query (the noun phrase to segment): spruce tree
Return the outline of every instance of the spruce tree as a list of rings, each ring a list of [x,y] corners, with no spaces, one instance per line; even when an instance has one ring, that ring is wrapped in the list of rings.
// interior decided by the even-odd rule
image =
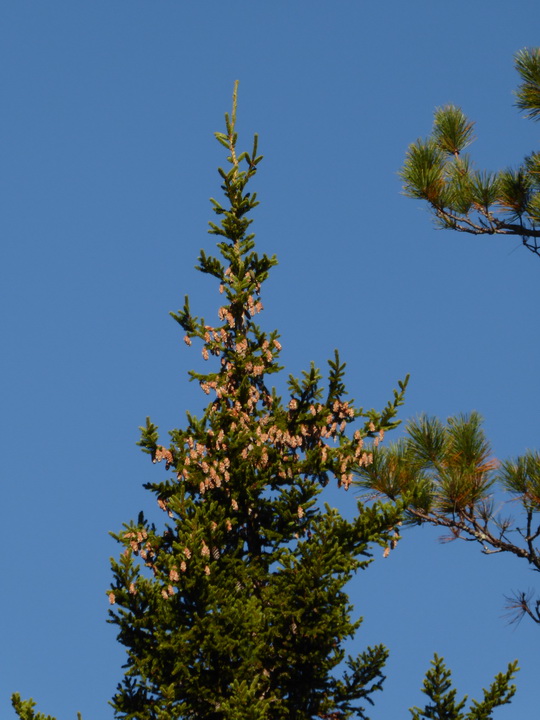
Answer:
[[[436,108],[432,133],[427,139],[420,139],[409,146],[405,162],[400,174],[404,182],[404,193],[410,197],[427,201],[439,227],[477,235],[507,235],[520,238],[522,245],[540,257],[540,153],[535,151],[525,158],[516,169],[505,169],[495,172],[475,169],[469,155],[463,152],[473,141],[473,122],[469,120],[460,108],[453,105]],[[540,48],[520,50],[515,57],[515,63],[521,82],[516,92],[516,106],[534,120],[540,119]]]
[[[262,310],[261,289],[277,259],[256,253],[249,215],[258,204],[256,194],[247,189],[260,164],[256,135],[251,153],[237,151],[235,89],[232,114],[225,117],[226,131],[215,136],[228,152],[229,169],[219,169],[226,202],[211,201],[220,224],[210,223],[210,233],[218,237],[218,257],[201,252],[196,269],[216,279],[220,301],[216,323],[210,324],[192,313],[187,297],[183,309],[171,314],[183,330],[187,346],[200,342],[203,360],[210,369],[190,374],[210,400],[201,418],[188,414],[186,428],[171,430],[169,444],[161,444],[156,426],[148,419],[139,444],[155,463],[163,463],[167,476],[146,485],[164,514],[164,523],[156,527],[142,514],[115,536],[124,551],[112,564],[114,579],[110,589],[111,619],[127,652],[126,672],[112,703],[117,717],[141,720],[188,718],[305,720],[312,718],[364,717],[364,706],[381,686],[387,651],[379,645],[346,660],[343,644],[359,627],[343,588],[354,572],[369,564],[369,543],[385,545],[394,540],[400,509],[390,506],[359,507],[355,519],[348,521],[318,498],[332,476],[344,491],[351,485],[353,465],[371,461],[370,435],[376,444],[386,431],[396,426],[395,413],[403,398],[404,382],[382,412],[357,410],[345,394],[344,366],[337,353],[329,364],[328,383],[323,391],[320,372],[312,365],[300,379],[289,377],[289,397],[283,402],[267,379],[281,370],[278,359],[281,347],[277,332],[264,332],[254,321]],[[350,436],[346,429],[360,418],[360,424]]]

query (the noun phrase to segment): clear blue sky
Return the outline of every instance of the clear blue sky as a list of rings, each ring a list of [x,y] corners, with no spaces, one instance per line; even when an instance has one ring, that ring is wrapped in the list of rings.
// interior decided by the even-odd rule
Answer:
[[[164,431],[184,423],[185,411],[201,407],[201,395],[187,380],[187,370],[200,364],[200,353],[187,349],[167,311],[178,309],[189,292],[194,310],[212,318],[218,300],[213,283],[193,270],[199,249],[214,247],[205,225],[211,217],[209,197],[220,193],[216,168],[224,156],[213,136],[229,106],[234,80],[240,79],[239,131],[247,144],[258,131],[264,160],[256,183],[262,204],[255,214],[259,248],[280,258],[267,284],[261,324],[281,331],[287,370],[297,374],[313,360],[322,367],[337,346],[348,365],[349,392],[365,407],[384,405],[399,377],[412,373],[403,419],[423,411],[443,417],[476,409],[483,415],[497,458],[539,447],[538,308],[540,261],[510,238],[481,239],[435,230],[423,204],[402,197],[397,173],[409,143],[430,130],[433,108],[452,101],[477,121],[473,154],[481,167],[496,169],[514,164],[537,147],[538,126],[520,117],[512,104],[517,78],[511,58],[520,47],[540,45],[538,0],[436,2],[432,0],[253,2],[110,0],[16,1],[0,5],[1,182],[2,416],[3,591],[0,596],[0,716],[13,718],[8,695],[15,690],[61,720],[112,718],[107,702],[120,678],[123,652],[106,622],[110,556],[118,550],[108,535],[154,502],[141,487],[158,472],[136,448],[137,428],[148,414]],[[528,716],[540,704],[537,649],[540,629],[525,620],[516,629],[504,623],[504,593],[533,586],[535,579],[519,560],[484,556],[471,544],[438,545],[437,532],[411,530],[387,561],[381,557],[351,584],[351,597],[365,621],[354,647],[384,641],[391,651],[386,690],[371,713],[374,720],[408,717],[408,707],[422,702],[420,686],[434,651],[445,657],[460,689],[474,696],[513,658],[521,659],[517,698],[495,716],[502,720]],[[335,494],[335,503],[354,505],[354,497]]]

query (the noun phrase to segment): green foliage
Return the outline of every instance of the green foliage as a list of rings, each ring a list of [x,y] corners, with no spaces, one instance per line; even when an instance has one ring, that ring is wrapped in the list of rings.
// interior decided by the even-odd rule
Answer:
[[[497,201],[501,208],[507,213],[509,218],[514,221],[519,221],[525,214],[530,203],[531,189],[531,178],[523,167],[518,170],[507,170],[499,172],[498,181],[498,196]]]
[[[525,49],[518,52],[515,59],[516,67],[522,79],[522,83],[516,92],[517,99],[516,106],[521,110],[525,111],[526,115],[536,120],[540,115],[540,48]]]
[[[215,136],[228,151],[229,169],[219,169],[225,201],[211,200],[220,224],[210,223],[210,233],[218,237],[218,258],[200,252],[197,270],[217,279],[221,298],[216,325],[193,314],[187,297],[182,309],[172,315],[184,332],[187,346],[199,341],[208,370],[189,373],[210,401],[201,419],[188,414],[186,428],[172,430],[167,448],[160,443],[158,429],[149,419],[141,431],[140,447],[157,463],[164,461],[167,477],[146,484],[164,515],[164,523],[152,524],[142,515],[114,536],[123,548],[120,557],[112,560],[113,582],[108,592],[111,607],[110,618],[127,653],[125,675],[112,702],[117,717],[141,720],[188,718],[239,719],[336,717],[365,716],[364,709],[382,685],[387,651],[380,645],[347,659],[342,645],[360,627],[343,588],[354,572],[369,565],[371,543],[386,546],[394,536],[401,509],[393,505],[358,506],[357,516],[348,522],[318,496],[332,476],[345,491],[352,481],[352,467],[371,460],[371,440],[394,427],[397,408],[402,404],[406,379],[382,411],[365,411],[346,399],[345,366],[336,352],[331,362],[325,390],[320,371],[312,365],[300,378],[289,377],[289,397],[284,403],[266,379],[281,370],[279,333],[263,331],[253,320],[262,310],[261,287],[277,259],[256,253],[249,215],[259,202],[247,189],[260,163],[256,136],[251,152],[237,152],[235,87],[232,115],[225,115],[225,132]],[[351,436],[347,431],[351,423],[358,423]]]
[[[494,681],[488,690],[484,690],[484,698],[480,702],[473,700],[468,712],[463,713],[467,700],[467,695],[461,701],[456,702],[457,689],[452,688],[451,673],[446,667],[442,659],[435,655],[427,674],[422,691],[428,696],[430,703],[422,709],[415,707],[410,710],[413,720],[489,720],[495,708],[510,703],[516,690],[515,686],[510,684],[518,668],[516,662],[510,663],[506,673],[497,675]]]
[[[525,455],[518,458],[505,461],[501,464],[500,471],[500,477],[502,484],[506,490],[522,502],[526,509],[534,513],[540,512],[540,453],[537,451],[529,451]]]
[[[473,129],[474,123],[470,122],[459,108],[450,105],[442,108],[438,108],[435,112],[433,131],[433,138],[437,147],[446,154],[459,155],[473,140]]]
[[[426,140],[419,139],[409,147],[400,174],[404,183],[404,193],[410,197],[427,201],[439,226],[473,234],[500,234],[520,237],[523,245],[540,256],[540,162],[537,152],[525,159],[517,169],[504,169],[498,172],[477,171],[463,151],[473,140],[473,124],[457,106],[448,105],[435,111],[432,133]],[[533,119],[540,117],[540,49],[525,49],[516,54],[515,63],[522,80],[517,92],[517,106]]]
[[[481,419],[475,412],[468,416],[451,417],[445,427],[438,419],[422,416],[407,423],[407,437],[386,449],[376,449],[372,464],[360,467],[358,471],[361,484],[393,499],[403,496],[409,501],[409,519],[416,521],[418,516],[410,514],[414,508],[418,511],[458,515],[469,508],[483,503],[493,482],[492,475],[494,464],[489,460],[490,448],[481,428]]]
[[[533,569],[540,570],[540,523],[536,519],[540,509],[540,453],[531,451],[518,458],[500,463],[491,457],[491,448],[482,428],[480,415],[472,413],[468,416],[451,417],[445,425],[436,418],[422,416],[407,422],[405,438],[384,449],[375,449],[372,463],[356,468],[358,485],[381,497],[406,504],[405,524],[427,523],[447,529],[449,533],[443,540],[466,539],[479,543],[485,554],[508,552],[527,561]],[[520,592],[509,600],[509,609],[517,612],[516,619],[526,614],[540,625],[540,601],[533,601],[530,593]],[[514,510],[519,507],[522,513],[519,524],[503,513],[508,504]],[[507,502],[498,503],[496,508],[492,497],[495,491],[499,500],[505,491],[509,496]]]
[[[23,701],[18,693],[14,693],[11,698],[13,707],[20,720],[56,720],[54,717],[40,713],[35,713],[34,710],[36,703],[31,699]],[[82,720],[81,714],[77,712],[77,720]]]
[[[400,174],[405,184],[405,192],[411,197],[419,199],[426,199],[432,202],[437,202],[445,185],[445,156],[434,140],[430,139],[423,141],[419,139],[414,143],[410,145],[407,151],[405,164]]]

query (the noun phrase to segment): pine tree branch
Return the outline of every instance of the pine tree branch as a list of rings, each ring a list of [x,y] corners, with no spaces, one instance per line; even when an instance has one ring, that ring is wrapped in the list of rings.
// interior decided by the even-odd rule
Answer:
[[[509,223],[496,218],[490,213],[478,211],[486,218],[487,222],[481,224],[472,221],[470,217],[466,217],[456,214],[445,208],[436,205],[432,205],[434,212],[445,224],[450,229],[474,235],[495,235],[516,236],[520,237],[524,246],[536,255],[540,256],[540,243],[528,241],[533,238],[540,238],[540,229],[531,228],[513,223]]]
[[[425,200],[442,227],[474,235],[495,234],[520,237],[524,247],[540,257],[539,229],[540,213],[540,156],[537,152],[529,155],[516,170],[510,169],[494,173],[474,170],[468,155],[463,155],[463,150],[472,140],[473,123],[468,120],[460,108],[450,105],[435,110],[433,128],[430,136],[424,140],[420,139],[409,146],[400,174],[404,182],[404,193],[410,197]],[[517,92],[518,106],[534,119],[540,118],[540,48],[520,51],[516,56],[516,67],[522,78],[522,83]],[[506,218],[495,217],[494,212],[502,213]]]

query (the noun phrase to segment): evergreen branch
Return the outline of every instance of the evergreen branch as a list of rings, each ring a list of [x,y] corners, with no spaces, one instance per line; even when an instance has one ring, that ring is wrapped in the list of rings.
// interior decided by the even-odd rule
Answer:
[[[499,673],[488,690],[484,690],[484,696],[481,702],[473,700],[470,711],[467,716],[467,720],[490,720],[494,709],[503,705],[509,704],[516,691],[516,685],[510,684],[519,668],[516,660],[508,665],[507,673]]]
[[[540,155],[532,153],[517,170],[503,170],[497,173],[473,171],[469,158],[462,155],[463,149],[472,142],[473,125],[458,107],[450,105],[435,110],[433,128],[430,136],[425,140],[420,139],[409,146],[400,175],[404,182],[403,192],[411,198],[426,200],[438,224],[443,228],[476,235],[499,235],[520,237],[523,246],[536,255],[540,255]],[[540,118],[540,48],[520,51],[516,56],[516,67],[523,81],[517,92],[517,106],[534,119]],[[503,218],[494,216],[492,208],[503,214]]]
[[[457,690],[452,687],[451,673],[446,667],[442,658],[435,655],[431,663],[432,667],[428,670],[422,691],[426,694],[431,702],[422,709],[416,707],[409,709],[414,720],[434,720],[438,719],[453,720],[491,720],[494,709],[503,705],[509,704],[516,690],[515,686],[510,684],[518,669],[517,661],[509,664],[506,672],[498,674],[488,690],[483,691],[483,700],[479,702],[473,699],[469,710],[466,714],[462,712],[466,706],[467,695],[460,702],[456,701]]]
[[[459,539],[479,544],[483,553],[488,555],[503,552],[525,560],[533,570],[540,571],[540,555],[536,543],[540,535],[540,527],[533,527],[533,515],[540,512],[540,453],[529,453],[520,458],[499,464],[490,457],[490,447],[482,431],[480,417],[475,412],[469,416],[451,417],[445,425],[435,418],[422,417],[408,422],[406,438],[386,449],[378,448],[373,452],[373,462],[369,465],[358,465],[355,470],[359,485],[379,497],[386,497],[396,503],[404,503],[406,524],[428,524],[448,530],[450,534],[442,538],[443,542]],[[494,485],[509,492],[512,496],[508,502],[519,502],[524,512],[524,522],[517,528],[494,507],[490,493]],[[520,594],[518,605],[528,614],[534,615]],[[517,540],[516,534],[522,538],[522,542]]]
[[[21,698],[19,693],[14,693],[11,697],[12,706],[20,720],[56,720],[55,718],[49,715],[45,715],[39,712],[38,713],[34,712],[35,702],[31,699],[23,701]],[[77,720],[82,720],[82,717],[81,713],[77,713]]]

